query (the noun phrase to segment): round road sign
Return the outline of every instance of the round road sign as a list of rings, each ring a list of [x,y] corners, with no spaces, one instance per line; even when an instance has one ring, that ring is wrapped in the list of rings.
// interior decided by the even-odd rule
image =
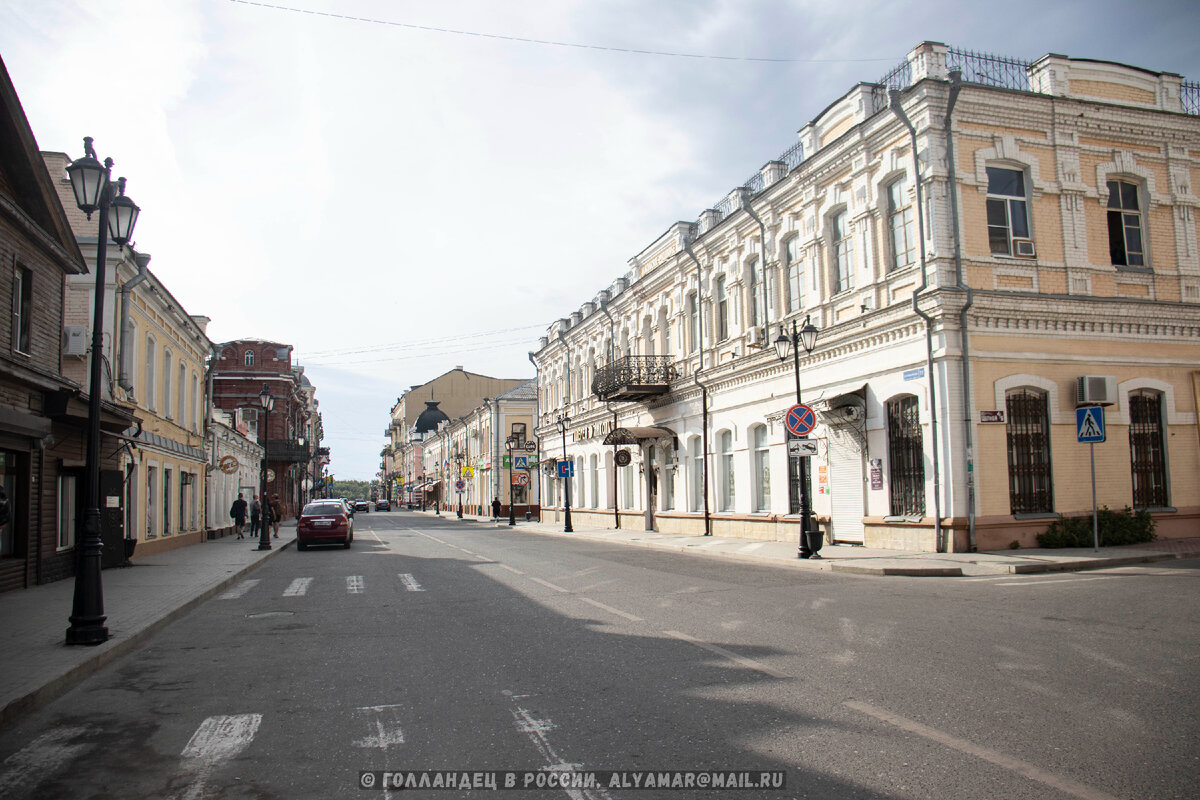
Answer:
[[[804,437],[814,429],[816,422],[815,413],[811,407],[801,404],[796,404],[789,409],[785,418],[786,427],[794,436]]]

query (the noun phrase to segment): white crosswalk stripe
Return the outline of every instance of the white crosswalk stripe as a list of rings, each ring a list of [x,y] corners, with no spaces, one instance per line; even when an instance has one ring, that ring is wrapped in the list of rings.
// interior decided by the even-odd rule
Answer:
[[[310,577],[295,578],[284,591],[283,596],[288,597],[305,595],[314,579]]]
[[[399,574],[398,576],[407,591],[414,592],[419,592],[424,591],[423,587],[417,582],[412,574]]]
[[[258,579],[248,579],[242,581],[221,594],[217,599],[224,600],[231,600],[238,599],[242,597],[257,585],[261,581]]]
[[[346,587],[347,593],[354,594],[362,594],[365,590],[365,584],[362,576],[347,576],[346,581]]]

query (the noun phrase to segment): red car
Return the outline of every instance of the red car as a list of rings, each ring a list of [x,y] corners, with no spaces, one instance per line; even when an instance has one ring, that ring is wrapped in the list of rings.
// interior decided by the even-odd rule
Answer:
[[[353,540],[352,519],[344,504],[336,500],[312,501],[304,507],[299,517],[297,525],[297,550],[305,551],[309,545],[340,544],[348,550]]]

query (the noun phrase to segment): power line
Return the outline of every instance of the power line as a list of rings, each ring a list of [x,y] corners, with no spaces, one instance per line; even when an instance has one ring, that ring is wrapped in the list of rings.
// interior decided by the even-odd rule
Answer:
[[[636,49],[532,38],[415,24],[286,6],[249,0],[230,0],[230,2],[278,11],[339,19],[343,20],[463,36],[469,36],[538,45],[591,50],[638,55],[743,62],[797,63],[891,62],[896,58],[836,58],[828,59],[731,56]]]

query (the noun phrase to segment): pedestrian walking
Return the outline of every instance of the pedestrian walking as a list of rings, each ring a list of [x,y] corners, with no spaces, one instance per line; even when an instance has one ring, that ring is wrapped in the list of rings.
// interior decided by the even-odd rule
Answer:
[[[271,503],[262,503],[261,518],[261,532],[266,534],[269,530],[273,520]],[[261,538],[260,540],[260,547],[261,545]]]
[[[492,516],[493,520],[497,520],[500,516],[501,508],[501,504],[498,497],[494,497],[494,498],[491,504]]]
[[[270,503],[273,530],[274,538],[278,538],[278,534],[281,518],[282,520],[282,509],[279,494],[277,493],[272,496]]]
[[[240,540],[245,538],[243,532],[247,514],[247,505],[242,493],[239,493],[230,510],[230,515],[234,522],[237,536]]]
[[[252,538],[257,537],[259,533],[261,521],[262,506],[257,493],[253,493],[249,507],[250,521],[250,534]]]

